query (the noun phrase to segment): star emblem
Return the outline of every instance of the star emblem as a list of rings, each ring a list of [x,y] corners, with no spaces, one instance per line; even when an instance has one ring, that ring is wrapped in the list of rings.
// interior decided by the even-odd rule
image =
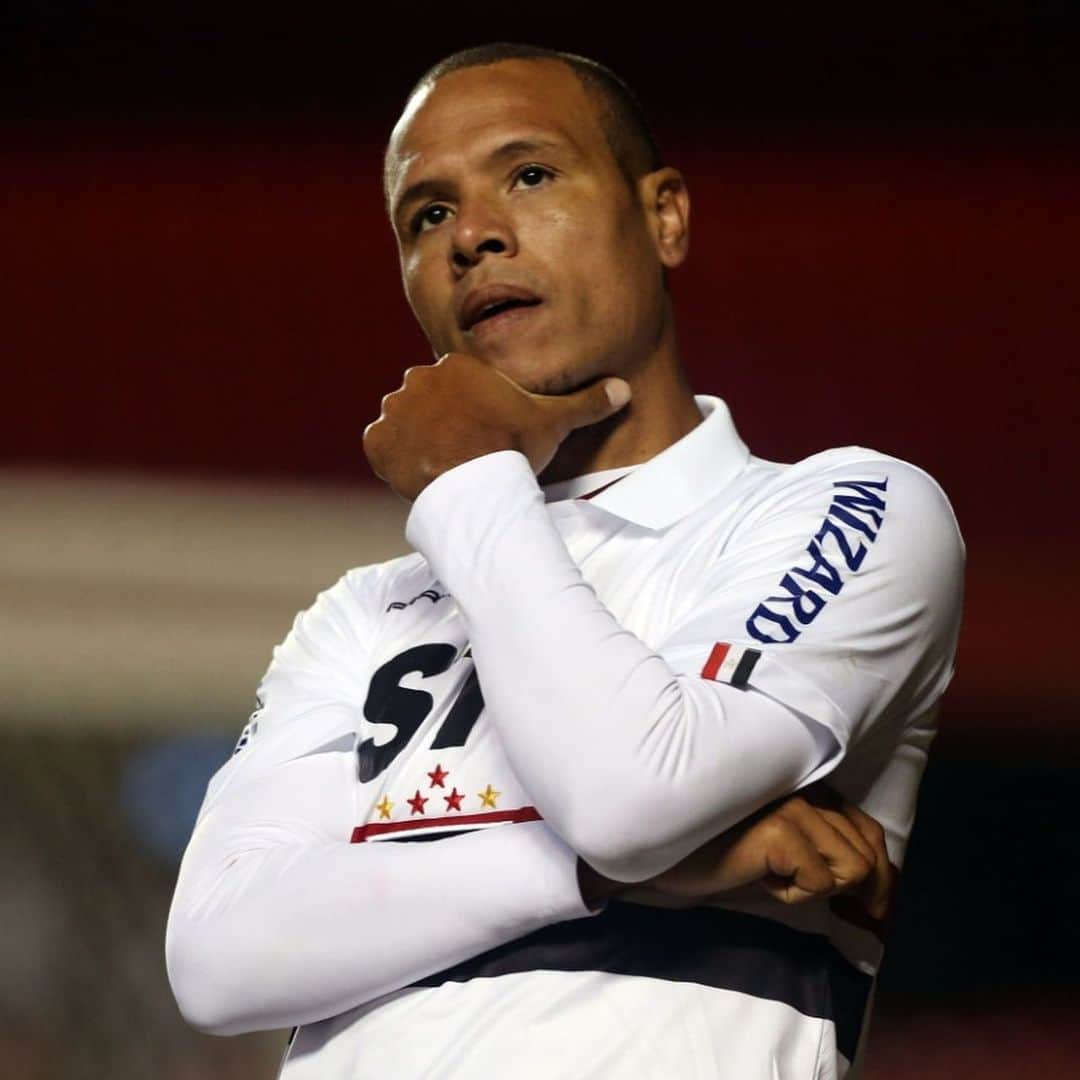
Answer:
[[[425,814],[424,804],[429,800],[422,796],[418,789],[413,797],[406,800],[411,808],[411,815],[420,814]]]
[[[448,771],[442,769],[441,764],[436,764],[434,771],[427,773],[431,781],[429,788],[439,787],[443,789],[444,785],[443,781],[448,775]]]
[[[388,795],[384,794],[383,799],[375,806],[379,813],[379,818],[383,820],[387,820],[391,818],[391,814],[395,804],[389,799]]]
[[[458,793],[455,786],[449,795],[443,797],[447,804],[447,810],[454,810],[458,811],[462,810],[461,803],[464,797],[464,793]]]
[[[497,807],[496,799],[501,795],[501,792],[494,789],[489,783],[483,792],[478,793],[478,797],[480,798],[482,807],[493,808]]]

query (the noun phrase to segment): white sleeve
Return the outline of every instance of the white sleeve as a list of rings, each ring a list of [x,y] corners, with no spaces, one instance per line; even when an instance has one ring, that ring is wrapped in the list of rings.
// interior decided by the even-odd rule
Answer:
[[[867,504],[840,506],[877,539],[840,590],[827,577],[825,553],[839,563],[831,544],[857,552],[858,535],[814,537],[828,520],[841,478],[826,468],[803,479],[747,520],[666,640],[655,651],[619,624],[583,577],[553,524],[525,457],[507,450],[473,460],[443,474],[421,493],[410,514],[406,534],[450,590],[466,619],[485,702],[511,762],[545,819],[589,863],[615,880],[640,881],[662,871],[763,804],[819,779],[836,766],[857,736],[886,713],[899,692],[940,693],[949,677],[958,614],[962,547],[949,507],[929,477],[899,461],[877,458],[889,496],[887,523],[874,526],[873,489],[847,492]],[[717,642],[758,653],[752,676],[740,687],[702,676]],[[795,637],[778,641],[785,619]],[[799,565],[810,566],[808,578],[791,573]],[[775,611],[780,622],[770,622],[760,605]],[[821,560],[815,569],[807,553],[816,550]]]
[[[330,1017],[553,922],[589,915],[577,885],[577,855],[542,823],[503,826],[430,844],[350,843],[356,775],[356,721],[363,704],[364,671],[356,666],[357,649],[365,646],[363,620],[354,601],[370,584],[354,571],[298,618],[260,687],[260,705],[232,759],[213,777],[180,870],[167,925],[166,956],[169,979],[183,1015],[195,1027],[219,1034],[285,1027]]]

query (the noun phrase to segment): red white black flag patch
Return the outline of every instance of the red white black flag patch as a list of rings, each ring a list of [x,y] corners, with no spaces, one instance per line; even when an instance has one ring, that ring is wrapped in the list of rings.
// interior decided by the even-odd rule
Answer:
[[[726,682],[739,688],[747,685],[752,671],[761,656],[760,650],[724,643],[716,643],[713,648],[701,672],[701,676],[710,680]]]

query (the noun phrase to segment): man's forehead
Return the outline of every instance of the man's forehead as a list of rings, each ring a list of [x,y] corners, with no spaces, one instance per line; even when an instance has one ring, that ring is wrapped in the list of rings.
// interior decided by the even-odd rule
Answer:
[[[581,152],[591,141],[604,138],[592,102],[572,70],[560,63],[548,61],[509,61],[453,72],[413,96],[395,127],[387,151],[387,184],[392,190],[412,167],[438,161],[442,157],[482,154],[506,137],[558,140]]]

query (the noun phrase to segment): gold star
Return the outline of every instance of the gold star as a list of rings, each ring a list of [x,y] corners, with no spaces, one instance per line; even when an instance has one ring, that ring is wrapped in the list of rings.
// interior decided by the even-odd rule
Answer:
[[[496,800],[502,793],[493,789],[489,782],[485,791],[478,793],[482,807],[496,808]]]
[[[379,813],[380,819],[390,819],[394,805],[389,799],[388,795],[384,794],[382,801],[375,806]]]

